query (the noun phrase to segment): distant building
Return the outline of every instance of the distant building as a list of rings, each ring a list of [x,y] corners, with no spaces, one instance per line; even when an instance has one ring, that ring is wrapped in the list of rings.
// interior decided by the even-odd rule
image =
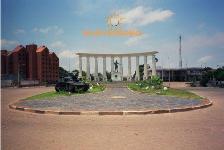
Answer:
[[[1,50],[1,74],[6,74],[7,72],[7,57],[8,53],[7,50]]]
[[[17,46],[13,51],[1,50],[1,73],[2,77],[10,78],[10,77],[15,79],[19,77],[18,76],[22,79],[27,80],[38,80],[41,82],[54,82],[58,80],[59,76],[59,60],[57,56],[54,52],[49,52],[49,50],[46,46],[42,46],[38,47],[34,44],[30,44],[32,45],[26,45],[26,47],[25,47],[21,45]]]
[[[168,68],[161,69],[163,68],[158,68],[156,69],[157,73],[158,76],[162,79],[164,80],[162,81],[199,81],[201,79],[203,71],[203,68],[196,67],[193,67],[189,68],[176,68],[166,69]],[[149,75],[151,76],[151,70],[147,70],[149,71]]]

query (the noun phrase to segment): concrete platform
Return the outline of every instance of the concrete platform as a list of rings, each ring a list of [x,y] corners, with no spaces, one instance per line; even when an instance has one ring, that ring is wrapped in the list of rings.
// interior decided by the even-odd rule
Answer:
[[[126,88],[107,88],[104,92],[98,93],[85,94],[68,96],[63,96],[49,99],[33,100],[21,100],[15,103],[9,105],[10,108],[18,110],[36,113],[45,114],[50,113],[48,114],[79,115],[85,115],[89,114],[102,115],[119,115],[142,114],[146,114],[165,113],[174,112],[185,111],[202,108],[212,105],[211,101],[205,99],[199,100],[193,99],[175,98],[177,97],[150,95],[131,91]]]

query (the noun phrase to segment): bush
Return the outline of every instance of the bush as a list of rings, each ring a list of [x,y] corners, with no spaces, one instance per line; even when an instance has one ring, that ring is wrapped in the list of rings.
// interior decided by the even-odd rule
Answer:
[[[151,79],[145,80],[138,83],[138,84],[140,87],[141,88],[148,87],[146,86],[151,87],[155,87],[153,88],[158,89],[162,88],[163,81],[157,76],[153,76]]]

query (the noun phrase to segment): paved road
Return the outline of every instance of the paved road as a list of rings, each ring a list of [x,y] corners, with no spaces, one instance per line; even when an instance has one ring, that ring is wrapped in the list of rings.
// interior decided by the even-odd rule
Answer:
[[[2,149],[11,150],[43,150],[48,149],[61,150],[88,149],[92,150],[119,149],[130,149],[171,150],[177,149],[186,150],[223,150],[224,146],[224,89],[202,88],[192,89],[196,92],[213,100],[214,104],[212,107],[193,111],[174,113],[149,115],[143,116],[68,116],[46,115],[35,114],[17,111],[8,109],[8,104],[18,99],[30,96],[35,93],[39,93],[51,90],[51,88],[31,88],[27,89],[2,89]]]

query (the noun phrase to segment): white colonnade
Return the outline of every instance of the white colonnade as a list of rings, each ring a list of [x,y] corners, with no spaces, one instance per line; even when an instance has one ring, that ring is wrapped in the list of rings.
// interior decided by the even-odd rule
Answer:
[[[79,56],[79,76],[81,79],[82,75],[82,58],[85,57],[86,57],[86,67],[87,79],[91,80],[90,71],[90,57],[94,58],[95,62],[95,66],[94,79],[95,81],[99,81],[98,72],[98,59],[101,58],[103,59],[103,81],[107,81],[106,68],[106,58],[109,57],[111,58],[111,72],[113,72],[115,71],[114,66],[114,58],[118,57],[119,59],[119,66],[118,70],[121,75],[121,76],[123,80],[123,58],[126,57],[128,58],[128,69],[127,80],[130,81],[132,80],[131,69],[131,58],[134,57],[135,57],[136,61],[136,72],[135,79],[136,81],[140,80],[139,63],[139,59],[142,55],[144,58],[144,73],[143,80],[149,79],[148,78],[148,65],[147,60],[148,56],[151,56],[152,58],[152,63],[151,68],[152,72],[152,76],[155,76],[156,74],[156,61],[155,54],[159,52],[153,51],[151,52],[136,53],[118,54],[103,54],[85,53],[77,53],[75,54]]]

